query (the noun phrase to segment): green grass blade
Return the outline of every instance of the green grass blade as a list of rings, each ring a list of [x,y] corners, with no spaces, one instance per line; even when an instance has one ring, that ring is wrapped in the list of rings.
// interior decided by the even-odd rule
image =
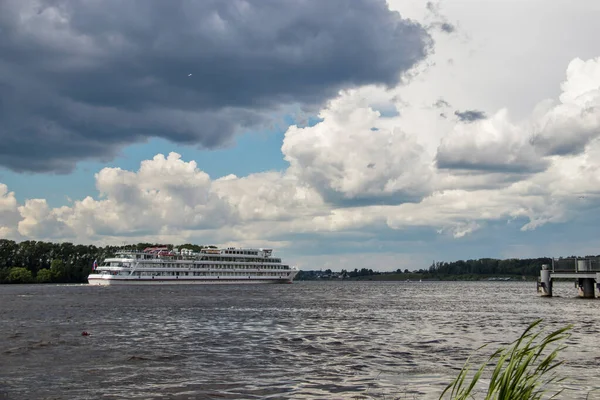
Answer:
[[[551,385],[561,382],[564,378],[558,378],[555,371],[564,361],[557,361],[558,354],[567,347],[560,344],[571,335],[567,332],[572,328],[572,324],[543,335],[544,331],[539,327],[543,319],[538,319],[529,325],[521,335],[506,348],[501,348],[494,352],[476,371],[470,381],[469,385],[465,386],[470,368],[470,357],[457,376],[445,389],[440,397],[441,400],[449,392],[451,400],[461,400],[473,398],[472,392],[488,365],[495,365],[491,373],[485,400],[534,400],[541,399]],[[555,398],[563,390],[561,389],[549,398]],[[551,345],[555,349],[548,349]]]

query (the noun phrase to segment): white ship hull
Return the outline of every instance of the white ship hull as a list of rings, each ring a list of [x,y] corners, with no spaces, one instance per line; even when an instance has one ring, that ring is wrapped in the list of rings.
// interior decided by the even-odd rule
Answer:
[[[194,284],[199,285],[248,284],[284,284],[293,283],[288,279],[268,279],[259,277],[255,278],[242,279],[238,278],[234,279],[225,279],[194,277],[167,277],[153,278],[143,277],[109,276],[103,276],[98,274],[88,275],[88,283],[95,286],[124,285],[168,285],[172,284],[179,285],[187,285]]]

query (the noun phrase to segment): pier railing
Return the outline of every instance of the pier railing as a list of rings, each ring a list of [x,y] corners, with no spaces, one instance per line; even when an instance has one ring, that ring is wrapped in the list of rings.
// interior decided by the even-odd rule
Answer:
[[[552,259],[552,272],[600,272],[600,257],[589,257],[587,258],[572,258]]]

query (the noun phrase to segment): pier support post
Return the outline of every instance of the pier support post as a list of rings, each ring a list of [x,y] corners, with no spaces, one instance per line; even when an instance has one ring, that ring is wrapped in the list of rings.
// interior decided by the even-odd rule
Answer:
[[[598,295],[600,298],[600,273],[596,273],[596,277],[595,281],[596,283],[596,287],[598,291]]]
[[[595,297],[595,293],[594,280],[593,278],[580,278],[579,281],[579,296],[583,298],[593,298]]]
[[[541,296],[548,297],[552,297],[552,287],[551,272],[548,268],[547,264],[542,265],[542,270],[540,274],[540,285],[539,289]]]

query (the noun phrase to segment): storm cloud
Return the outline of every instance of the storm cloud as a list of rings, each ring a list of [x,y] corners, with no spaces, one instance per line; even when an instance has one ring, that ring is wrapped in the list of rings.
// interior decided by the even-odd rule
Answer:
[[[266,125],[288,105],[318,106],[344,88],[368,84],[396,85],[402,73],[427,56],[433,42],[423,27],[389,10],[384,0],[277,1],[273,0],[239,1],[130,0],[126,2],[111,0],[76,2],[57,0],[5,0],[0,3],[0,157],[0,165],[16,171],[69,172],[80,159],[110,159],[121,147],[153,137],[211,148],[227,145],[237,132]]]

